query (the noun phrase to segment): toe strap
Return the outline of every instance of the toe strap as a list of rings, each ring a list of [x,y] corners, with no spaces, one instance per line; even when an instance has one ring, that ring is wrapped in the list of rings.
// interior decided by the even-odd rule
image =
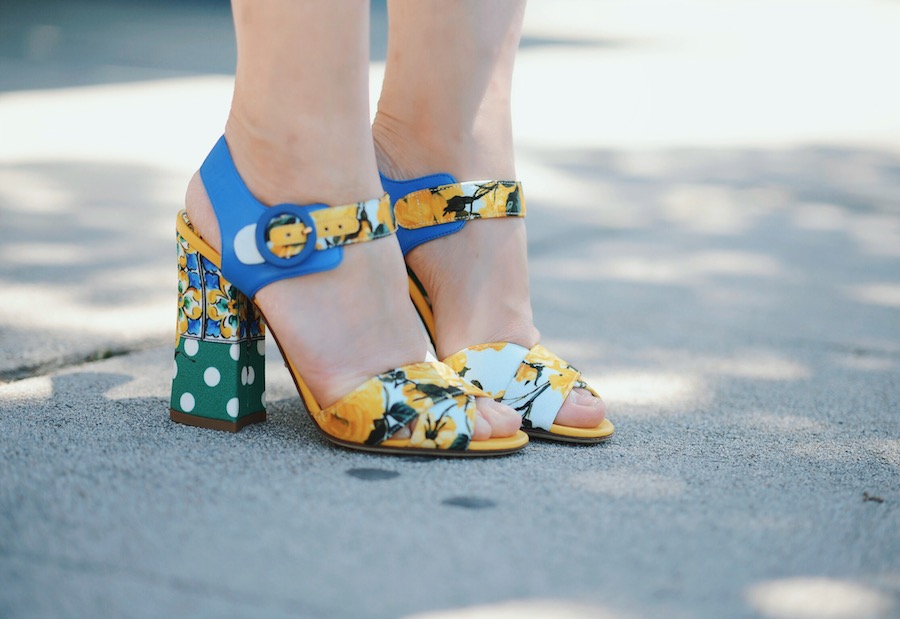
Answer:
[[[474,398],[485,394],[461,379],[444,364],[439,362],[422,362],[404,366],[373,377],[331,406],[314,414],[314,418],[322,430],[339,440],[372,446],[381,444],[414,420],[418,420],[408,447],[426,449],[466,450],[472,437],[476,411]]]
[[[564,401],[573,388],[585,388],[597,395],[582,379],[579,371],[541,345],[537,345],[530,349],[511,343],[500,342],[479,345],[467,348],[447,358],[444,362],[460,375],[493,398],[517,410],[523,416],[523,427],[541,428],[549,431]]]

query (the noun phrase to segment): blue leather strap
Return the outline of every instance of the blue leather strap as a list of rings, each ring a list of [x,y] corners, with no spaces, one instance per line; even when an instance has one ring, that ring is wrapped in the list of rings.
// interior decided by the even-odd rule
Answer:
[[[277,280],[333,269],[342,261],[343,247],[333,247],[304,252],[289,259],[277,259],[265,246],[262,233],[265,225],[281,212],[287,217],[293,216],[303,222],[312,222],[311,213],[328,207],[324,204],[300,205],[279,205],[269,208],[257,200],[249,191],[234,165],[224,136],[218,140],[201,167],[200,175],[216,216],[222,241],[222,275],[251,299],[261,288]],[[315,242],[315,226],[312,224],[307,246],[311,249]]]
[[[400,199],[413,192],[438,186],[457,183],[456,179],[450,174],[434,174],[409,180],[402,181],[391,179],[381,174],[382,187],[390,195],[392,206]],[[466,221],[439,224],[419,229],[408,229],[398,226],[396,234],[404,256],[414,248],[428,241],[455,233],[462,229]]]

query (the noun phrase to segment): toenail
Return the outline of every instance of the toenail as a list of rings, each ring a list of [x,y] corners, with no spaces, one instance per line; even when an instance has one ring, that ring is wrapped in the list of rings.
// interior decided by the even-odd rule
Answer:
[[[595,408],[600,408],[604,405],[601,399],[589,393],[590,392],[574,391],[574,399],[575,403],[583,406],[587,406]]]

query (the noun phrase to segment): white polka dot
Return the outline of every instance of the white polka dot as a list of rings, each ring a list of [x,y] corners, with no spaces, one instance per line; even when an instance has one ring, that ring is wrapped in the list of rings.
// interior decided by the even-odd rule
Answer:
[[[253,367],[249,365],[248,369],[248,373],[247,382],[248,385],[252,385],[255,379],[255,372]]]
[[[205,370],[204,375],[204,381],[207,385],[211,387],[215,387],[219,383],[221,378],[220,373],[215,367],[210,367]]]
[[[188,356],[192,356],[196,355],[199,349],[199,345],[197,340],[190,339],[186,339],[184,343],[184,351]]]
[[[232,359],[236,361],[239,360],[240,354],[240,346],[237,344],[232,344],[230,347],[229,352]]]
[[[265,339],[261,339],[257,341],[257,351],[260,356],[265,356]]]
[[[181,395],[180,402],[180,406],[184,412],[190,412],[194,409],[195,405],[195,400],[194,396],[190,393],[187,392]]]
[[[178,372],[178,366],[177,361],[173,361],[173,378],[174,380],[177,376]]]
[[[243,385],[247,385],[248,377],[248,367],[244,366],[241,371],[241,384]]]
[[[261,403],[261,404],[264,408],[266,405],[266,392],[264,391],[263,390],[260,397]]]
[[[238,398],[233,398],[228,401],[226,406],[226,410],[227,414],[233,418],[237,418],[239,411],[239,402]]]

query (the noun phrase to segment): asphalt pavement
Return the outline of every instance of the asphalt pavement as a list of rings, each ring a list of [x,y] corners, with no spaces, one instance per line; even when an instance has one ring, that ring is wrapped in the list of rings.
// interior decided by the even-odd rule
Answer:
[[[851,619],[900,617],[900,81],[900,4],[877,0],[627,1],[531,0],[517,66],[514,99],[519,171],[528,199],[529,249],[535,314],[546,345],[581,369],[606,399],[618,433],[609,443],[588,448],[535,441],[518,456],[472,461],[385,457],[336,449],[315,431],[270,338],[267,364],[269,420],[233,435],[173,424],[168,418],[176,280],[173,223],[188,179],[220,132],[230,99],[234,48],[227,2],[64,2],[59,0],[0,6],[0,420],[0,617],[261,617],[478,619],[490,617]],[[374,102],[383,73],[385,9],[374,4],[371,79]]]

